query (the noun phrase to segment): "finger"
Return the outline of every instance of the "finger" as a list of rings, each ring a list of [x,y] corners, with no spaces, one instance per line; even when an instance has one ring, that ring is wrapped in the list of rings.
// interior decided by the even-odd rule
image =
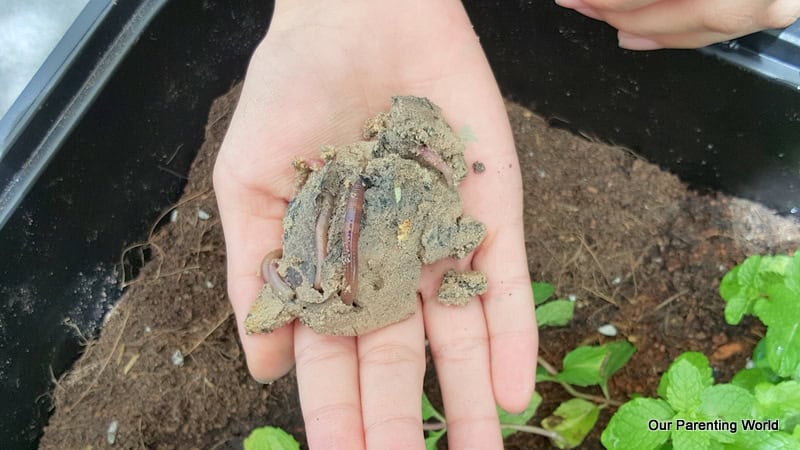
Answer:
[[[280,238],[282,231],[281,217],[285,202],[254,191],[234,182],[226,167],[218,162],[214,171],[214,183],[226,244],[227,272],[227,288],[238,326],[239,334],[251,375],[260,382],[265,383],[281,377],[290,370],[294,362],[292,345],[293,339],[291,327],[283,327],[269,334],[246,335],[244,321],[263,284],[259,269],[261,260],[267,252],[281,246]]]
[[[361,387],[361,401],[366,444],[368,448],[380,449],[399,448],[424,448],[424,444],[421,413],[421,396],[425,365],[424,331],[421,308],[418,303],[417,313],[408,319],[358,338],[358,352]]]
[[[478,135],[478,141],[469,145],[468,156],[474,159],[478,153],[485,162],[486,170],[479,176],[469,176],[460,186],[463,198],[470,200],[465,205],[466,212],[482,221],[487,227],[487,235],[473,257],[472,267],[486,274],[489,281],[489,290],[482,297],[490,346],[492,382],[496,401],[507,411],[520,411],[526,408],[534,388],[538,338],[524,240],[522,211],[523,205],[523,189],[519,166],[504,106],[498,98],[486,101],[484,109],[489,123],[495,125]],[[502,207],[498,207],[498,199],[502,199]],[[487,154],[486,148],[495,150]]]
[[[365,448],[363,431],[358,379],[358,364],[356,342],[354,337],[325,336],[317,334],[307,327],[298,323],[294,325],[295,348],[295,357],[297,368],[297,381],[309,448],[314,449],[332,448],[354,450]]]
[[[737,37],[738,36],[730,36],[712,32],[698,33],[691,33],[659,36],[651,38],[633,35],[623,32],[618,32],[619,46],[631,50],[654,50],[664,48],[699,48],[708,45]]]
[[[436,287],[430,283],[422,286],[424,322],[441,389],[447,423],[449,448],[502,449],[503,446],[492,388],[489,367],[489,349],[487,332],[480,303],[475,299],[465,306],[455,307],[443,305],[436,300]],[[442,273],[442,267],[449,262],[443,261],[423,268],[426,277]]]
[[[663,0],[642,8],[625,12],[601,11],[601,17],[617,29],[631,34],[653,38],[662,35],[714,32],[726,36],[747,34],[761,29],[757,14],[768,6],[767,0]]]

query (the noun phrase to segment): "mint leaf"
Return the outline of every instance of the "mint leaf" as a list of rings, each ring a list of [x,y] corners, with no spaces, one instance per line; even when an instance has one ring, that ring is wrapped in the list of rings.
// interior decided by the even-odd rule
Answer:
[[[721,450],[724,448],[722,444],[713,439],[711,432],[703,430],[702,431],[686,429],[687,427],[677,428],[677,420],[683,420],[687,422],[693,421],[695,418],[685,415],[677,415],[673,421],[676,425],[674,430],[671,433],[672,443],[675,449],[707,450]]]
[[[539,305],[544,302],[551,297],[554,293],[554,288],[552,284],[540,282],[533,282],[532,285],[534,300],[535,305]]]
[[[428,435],[425,439],[425,444],[426,450],[436,450],[438,447],[438,442],[441,437],[446,433],[446,428],[441,430],[433,431],[428,431]]]
[[[662,431],[658,429],[658,422],[670,421],[675,413],[666,402],[660,399],[644,398],[638,398],[623,404],[611,419],[608,425],[601,435],[601,442],[608,450],[626,450],[633,449],[648,450],[657,449],[668,440],[670,435],[670,431]]]
[[[253,430],[248,437],[244,439],[243,446],[245,450],[299,450],[299,443],[289,434],[280,428],[265,426]]]
[[[570,449],[578,446],[593,427],[596,422],[599,415],[599,408],[594,403],[578,398],[574,398],[562,403],[553,414],[542,421],[542,427],[548,430],[556,432],[564,438],[564,441],[551,440],[553,444],[562,449]]]
[[[735,420],[752,418],[754,414],[755,397],[748,391],[744,388],[728,384],[719,384],[707,388],[702,392],[699,412],[707,417],[712,419],[721,418],[728,420]]]
[[[713,379],[705,373],[704,368],[699,368],[695,365],[687,358],[682,359],[678,358],[672,364],[664,376],[667,380],[665,398],[670,405],[677,411],[688,411],[700,405],[701,395],[705,389],[713,383]]]
[[[421,404],[422,408],[422,418],[423,422],[434,418],[443,423],[445,422],[444,416],[434,408],[426,394],[423,391],[422,396],[422,400]]]
[[[515,430],[507,428],[502,428],[502,425],[525,425],[532,418],[542,401],[542,397],[538,393],[534,392],[526,409],[522,412],[518,414],[511,414],[498,406],[497,409],[499,421],[501,428],[501,432],[504,439],[510,435],[515,433],[517,431]]]
[[[755,392],[757,417],[765,419],[779,419],[781,430],[789,430],[800,423],[800,382],[792,380],[790,381],[785,381],[775,385],[759,385],[755,388]]]
[[[580,346],[575,349],[566,355],[563,361],[563,371],[556,375],[557,380],[580,386],[588,386],[600,383],[603,379],[601,372],[603,366],[607,360],[609,352],[604,346]]]
[[[733,436],[734,442],[725,446],[726,450],[750,450],[754,449],[765,450],[787,450],[792,449],[796,450],[800,449],[800,441],[798,441],[788,434],[783,432],[749,431],[744,431],[740,429]]]
[[[685,361],[692,365],[700,372],[703,386],[710,386],[713,382],[712,370],[704,354],[697,352],[685,352],[675,358],[667,372],[661,378],[657,391],[658,395],[662,398],[666,398],[668,388],[672,380],[667,375],[672,367],[680,361]]]
[[[602,379],[600,383],[601,388],[606,398],[609,398],[608,389],[608,381],[610,377],[625,365],[635,353],[636,349],[633,345],[626,341],[616,341],[605,345],[609,353],[604,365],[601,368],[601,375]]]
[[[792,258],[792,262],[787,269],[786,274],[786,279],[785,283],[791,290],[797,293],[800,293],[800,248],[794,254]]]
[[[762,338],[756,345],[753,350],[752,358],[751,358],[754,364],[754,367],[761,368],[770,368],[767,358],[766,342]]]
[[[557,381],[556,377],[549,374],[545,368],[540,365],[537,365],[536,372],[536,382]]]
[[[554,300],[546,303],[536,308],[536,317],[539,328],[546,326],[563,326],[569,324],[573,317],[574,307],[574,303],[568,300]]]
[[[768,362],[770,366],[778,375],[785,377],[800,378],[800,321],[800,299],[797,294],[785,285],[771,285],[766,288],[768,299],[755,303],[754,312],[768,328],[764,339]]]
[[[756,367],[751,369],[743,369],[736,374],[731,381],[730,384],[744,388],[751,392],[753,392],[756,386],[763,383],[767,383],[771,384],[780,380],[769,368]]]

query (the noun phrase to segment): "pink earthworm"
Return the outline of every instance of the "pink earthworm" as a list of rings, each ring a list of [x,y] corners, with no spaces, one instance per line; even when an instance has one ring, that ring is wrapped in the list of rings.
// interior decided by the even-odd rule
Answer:
[[[282,255],[282,250],[278,249],[270,252],[263,258],[261,265],[261,274],[264,281],[270,285],[272,289],[277,295],[285,300],[292,300],[295,296],[294,290],[283,279],[278,272],[278,260]]]
[[[342,237],[342,261],[345,267],[344,274],[345,280],[345,284],[342,290],[341,297],[342,301],[347,305],[352,305],[357,294],[358,284],[358,243],[360,223],[363,210],[364,194],[365,188],[363,179],[359,176],[353,183],[350,190],[344,217],[344,223]]]
[[[332,215],[334,203],[332,194],[328,192],[322,192],[320,199],[321,204],[319,214],[316,223],[315,233],[317,262],[315,274],[314,288],[319,290],[321,286],[322,274],[322,265],[327,255],[328,234],[331,215]]]
[[[450,185],[454,185],[453,175],[450,167],[437,152],[433,151],[426,145],[420,145],[417,149],[417,156],[428,165],[442,173],[446,181]]]

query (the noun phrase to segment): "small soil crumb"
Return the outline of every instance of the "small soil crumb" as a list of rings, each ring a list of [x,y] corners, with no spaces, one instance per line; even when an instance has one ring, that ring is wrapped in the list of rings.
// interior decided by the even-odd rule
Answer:
[[[474,173],[479,174],[485,171],[485,166],[482,162],[476,161],[472,165]]]
[[[391,110],[367,121],[362,134],[369,140],[338,147],[323,147],[322,154],[325,164],[317,167],[296,163],[299,193],[289,204],[284,220],[283,257],[265,262],[266,283],[245,322],[248,333],[269,332],[297,318],[320,334],[331,335],[359,335],[402,320],[414,313],[421,266],[445,258],[463,258],[476,248],[485,235],[485,225],[462,214],[462,204],[456,185],[467,176],[467,166],[463,156],[464,144],[445,121],[439,108],[426,99],[414,97],[393,97]]]
[[[444,304],[462,306],[468,304],[471,299],[476,296],[485,293],[488,288],[488,282],[486,276],[480,272],[467,272],[459,273],[453,270],[449,270],[445,275],[441,285],[438,291],[438,301]]]

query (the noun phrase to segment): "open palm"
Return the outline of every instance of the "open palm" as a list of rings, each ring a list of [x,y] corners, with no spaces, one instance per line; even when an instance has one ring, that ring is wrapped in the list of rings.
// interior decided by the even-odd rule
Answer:
[[[228,290],[235,311],[249,369],[256,379],[267,382],[286,374],[295,362],[309,445],[313,448],[423,448],[420,401],[425,363],[425,335],[429,340],[445,403],[451,448],[502,448],[494,402],[511,411],[523,410],[533,390],[537,338],[522,232],[522,189],[519,167],[503,103],[488,64],[461,4],[454,0],[393,2],[359,0],[331,6],[329,2],[278,2],[269,33],[252,58],[238,107],[215,166],[214,179],[226,240],[228,264]],[[318,159],[320,144],[346,144],[360,138],[363,120],[389,108],[391,95],[413,95],[427,97],[440,106],[453,129],[469,126],[476,140],[467,144],[466,162],[483,161],[487,170],[479,176],[468,176],[459,187],[466,213],[487,224],[487,238],[473,254],[461,261],[443,261],[423,268],[418,313],[404,321],[356,338],[322,336],[295,322],[266,335],[244,335],[243,320],[263,283],[257,267],[266,252],[281,247],[282,219],[292,192],[293,172],[289,162],[298,155]],[[449,267],[480,270],[489,275],[490,289],[481,299],[461,308],[445,307],[434,300],[442,274]]]

